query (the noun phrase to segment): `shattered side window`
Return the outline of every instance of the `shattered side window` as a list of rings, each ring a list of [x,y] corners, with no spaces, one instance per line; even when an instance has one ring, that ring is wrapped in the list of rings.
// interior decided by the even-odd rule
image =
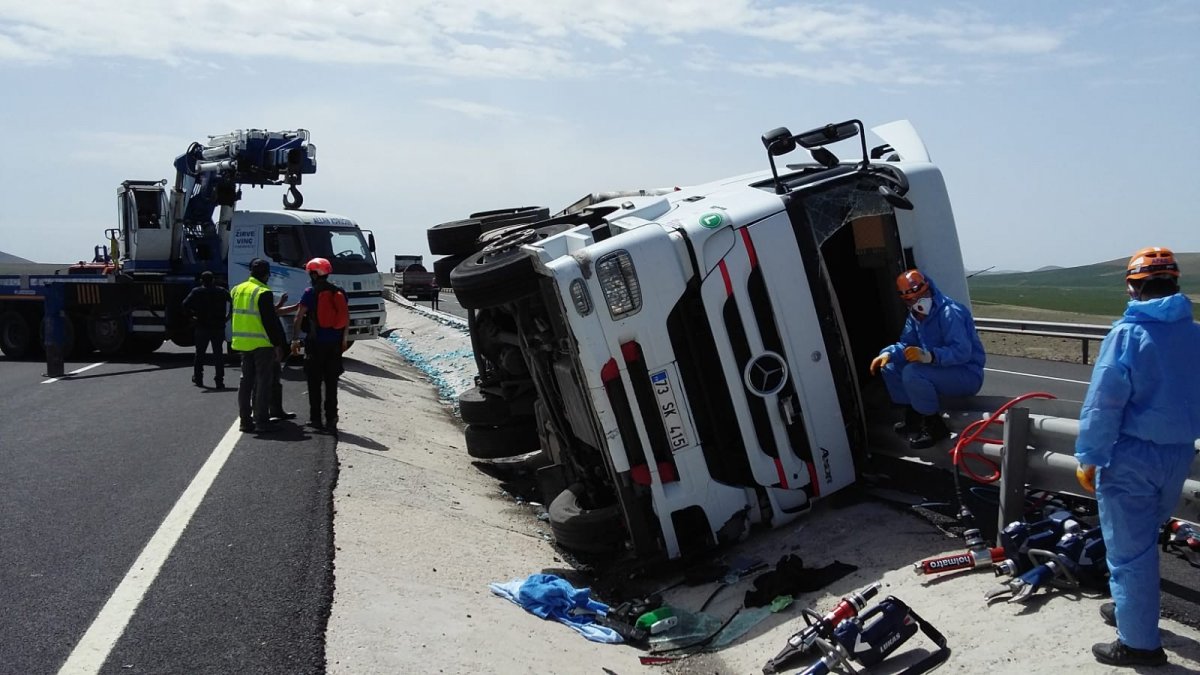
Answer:
[[[842,227],[852,221],[867,216],[891,214],[893,210],[883,197],[870,186],[852,183],[847,183],[808,197],[804,202],[812,232],[818,246],[823,245],[825,241]]]

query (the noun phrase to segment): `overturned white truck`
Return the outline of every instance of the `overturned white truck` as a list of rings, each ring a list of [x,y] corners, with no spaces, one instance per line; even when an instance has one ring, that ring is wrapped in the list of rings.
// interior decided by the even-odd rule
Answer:
[[[866,400],[879,398],[865,365],[897,335],[904,318],[892,281],[904,269],[920,265],[951,298],[969,301],[955,225],[943,178],[907,120],[872,129],[885,142],[869,149],[863,124],[854,119],[794,135],[782,127],[763,136],[770,170],[679,189],[592,196],[549,219],[531,209],[511,209],[430,228],[430,251],[449,256],[439,261],[469,318],[479,372],[478,385],[460,398],[468,451],[474,458],[495,459],[541,449],[550,462],[537,474],[558,544],[579,551],[627,550],[641,558],[673,558],[743,537],[754,523],[776,527],[794,520],[821,498],[853,483],[866,451]],[[776,159],[794,151],[802,160],[779,167]],[[828,146],[851,149],[840,160]]]

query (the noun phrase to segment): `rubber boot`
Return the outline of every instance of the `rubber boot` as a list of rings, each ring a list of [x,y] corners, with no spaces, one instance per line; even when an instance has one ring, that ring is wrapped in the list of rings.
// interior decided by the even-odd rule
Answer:
[[[914,434],[920,431],[922,416],[918,413],[910,406],[906,406],[904,410],[904,420],[893,425],[893,428],[896,433],[902,435]]]
[[[950,431],[939,413],[922,417],[919,431],[909,437],[909,445],[911,449],[917,450],[930,448],[941,441],[950,437]]]

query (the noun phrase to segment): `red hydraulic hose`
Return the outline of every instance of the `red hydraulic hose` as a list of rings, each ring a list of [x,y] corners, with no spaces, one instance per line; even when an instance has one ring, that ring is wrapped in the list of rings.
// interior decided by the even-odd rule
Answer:
[[[961,470],[972,479],[978,482],[988,484],[998,481],[1000,477],[1000,469],[997,463],[981,453],[967,452],[966,447],[975,441],[1001,444],[1001,440],[979,438],[986,428],[995,423],[1000,425],[999,417],[1012,407],[1025,400],[1032,398],[1055,399],[1054,395],[1043,392],[1032,392],[1015,397],[1004,404],[987,418],[973,422],[965,428],[951,452],[953,465]],[[991,474],[984,476],[978,475],[967,466],[967,458],[981,463],[991,468]]]

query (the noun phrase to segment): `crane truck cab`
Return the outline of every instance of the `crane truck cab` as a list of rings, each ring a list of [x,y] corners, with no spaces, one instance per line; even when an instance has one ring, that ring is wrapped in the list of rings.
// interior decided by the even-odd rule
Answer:
[[[449,275],[458,302],[470,310],[470,332],[480,370],[479,385],[459,398],[470,455],[492,459],[540,449],[551,463],[537,474],[558,544],[579,551],[627,551],[640,558],[674,558],[742,538],[753,525],[780,527],[805,513],[814,502],[853,483],[867,455],[866,424],[883,392],[865,365],[897,335],[905,317],[892,283],[900,271],[918,265],[937,279],[947,295],[968,302],[958,238],[944,182],[912,126],[903,120],[872,130],[886,142],[868,151],[864,126],[855,119],[794,135],[781,127],[763,136],[771,169],[659,194],[654,191],[602,201],[586,199],[549,220],[482,233],[473,250],[443,251],[465,256]],[[851,146],[854,158],[843,162],[826,146]],[[777,158],[796,150],[808,158],[779,167]],[[441,226],[430,230],[430,247],[448,232]]]

